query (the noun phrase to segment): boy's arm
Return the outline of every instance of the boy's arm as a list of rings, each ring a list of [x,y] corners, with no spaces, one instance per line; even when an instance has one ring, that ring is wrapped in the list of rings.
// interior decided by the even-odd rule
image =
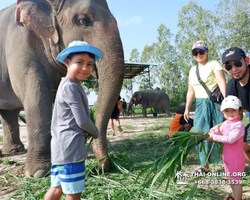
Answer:
[[[183,125],[187,123],[186,120],[185,121],[183,114],[180,118],[179,122],[182,126]]]
[[[189,123],[192,127],[193,125],[193,119],[191,118],[188,119],[188,122],[185,120],[183,115],[182,115],[179,121],[180,124],[183,125],[187,123]]]
[[[74,85],[69,85],[67,93],[64,95],[66,99],[65,100],[68,104],[70,107],[76,122],[79,127],[86,132],[92,135],[93,138],[98,138],[99,136],[99,131],[95,125],[90,118],[88,112],[89,114],[88,103],[87,99],[86,97],[86,102],[83,102],[82,97],[79,92],[77,88],[78,87],[72,86]]]

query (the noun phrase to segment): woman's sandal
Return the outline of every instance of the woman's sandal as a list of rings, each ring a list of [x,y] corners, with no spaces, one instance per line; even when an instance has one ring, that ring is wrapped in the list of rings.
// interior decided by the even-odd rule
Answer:
[[[121,126],[118,126],[119,132],[122,132],[123,130]]]
[[[205,173],[206,174],[212,172],[209,170],[207,170],[203,167],[201,167],[199,168],[193,171],[195,172],[192,173]]]
[[[224,198],[224,200],[234,200],[233,196],[229,196],[229,197]]]

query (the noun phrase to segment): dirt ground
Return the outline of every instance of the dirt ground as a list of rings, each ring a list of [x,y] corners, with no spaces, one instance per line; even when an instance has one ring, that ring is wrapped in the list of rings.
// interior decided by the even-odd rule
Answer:
[[[152,126],[156,126],[158,124],[164,124],[167,122],[167,118],[163,117],[154,117],[149,115],[147,119],[139,117],[121,117],[120,120],[122,127],[131,126],[135,129],[126,129],[121,133],[118,131],[117,126],[115,126],[116,132],[115,136],[111,135],[111,130],[109,126],[107,132],[108,139],[111,143],[113,142],[117,144],[122,143],[123,140],[137,134],[139,135],[145,132],[145,128],[146,129]],[[8,155],[4,154],[0,159],[0,183],[8,181],[3,175],[7,174],[11,171],[10,176],[14,176],[23,177],[24,175],[24,165],[26,157],[26,153],[16,155]],[[20,121],[20,136],[23,143],[26,149],[28,149],[28,138],[26,128],[26,124]],[[12,186],[4,187],[0,185],[0,199],[5,199],[16,191]],[[244,188],[244,190],[248,190],[248,192],[244,194],[244,200],[250,200],[250,195],[249,188]],[[4,135],[3,134],[2,124],[0,124],[0,136]],[[224,190],[230,191],[230,187],[226,185],[227,186],[222,186]],[[3,142],[0,142],[0,149],[2,149]],[[199,166],[193,166],[194,169]],[[11,161],[11,165],[5,163],[10,163]]]

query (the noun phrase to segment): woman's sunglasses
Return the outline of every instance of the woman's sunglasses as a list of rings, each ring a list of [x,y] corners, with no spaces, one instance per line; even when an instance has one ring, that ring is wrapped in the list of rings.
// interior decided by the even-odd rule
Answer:
[[[193,50],[192,53],[193,56],[197,56],[198,54],[203,55],[206,53],[204,52],[206,51],[202,50],[197,51]]]
[[[232,63],[228,62],[226,62],[225,64],[225,68],[228,72],[229,71],[232,69]],[[237,67],[241,67],[242,66],[242,62],[240,60],[238,61],[234,61],[233,65]]]

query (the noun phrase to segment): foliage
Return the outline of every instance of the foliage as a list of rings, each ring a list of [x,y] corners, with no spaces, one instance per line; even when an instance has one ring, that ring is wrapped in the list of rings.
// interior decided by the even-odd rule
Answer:
[[[147,73],[141,73],[140,75],[135,77],[134,80],[134,82],[138,84],[140,90],[152,89],[153,83],[154,82],[150,79],[149,78]],[[147,48],[149,52],[148,51],[148,55],[145,55],[143,52],[140,59],[139,55],[140,55],[137,49],[133,49],[136,51],[133,51],[132,49],[131,56],[130,60],[134,62],[146,62],[150,63],[149,62],[148,58],[146,61],[145,57],[150,55],[152,53],[152,49],[150,47],[146,46],[145,45],[144,49]],[[152,68],[153,67],[149,67],[149,72]]]
[[[201,199],[202,196],[204,200],[213,199],[220,199],[227,194],[220,188],[215,188],[207,191],[205,188],[197,188],[197,185],[188,185],[184,187],[174,187],[173,182],[170,183],[168,192],[165,192],[165,186],[159,187],[159,185],[147,185],[147,180],[144,174],[138,176],[142,169],[144,169],[151,165],[154,161],[161,157],[162,153],[167,148],[167,143],[163,146],[156,147],[163,139],[166,132],[165,127],[162,123],[161,127],[164,129],[157,128],[159,132],[155,132],[149,131],[139,136],[135,136],[130,139],[123,141],[123,145],[116,145],[109,143],[109,147],[111,163],[111,169],[109,173],[100,173],[98,169],[98,164],[95,158],[91,156],[86,160],[86,180],[85,189],[82,195],[82,199],[113,199],[117,200],[130,199],[142,199],[146,200],[155,199],[170,199],[174,200],[183,199]],[[49,188],[50,186],[50,177],[46,177],[41,179],[24,178],[15,176],[9,176],[20,183],[19,188],[20,188],[12,197],[12,199],[41,199]],[[189,156],[193,155],[194,158],[197,152],[191,151]],[[65,195],[61,199],[65,199]]]
[[[164,182],[167,181],[165,189],[167,191],[170,181],[174,178],[174,182],[176,181],[176,177],[174,177],[176,173],[181,170],[189,154],[198,144],[203,143],[204,140],[208,138],[209,134],[190,132],[177,132],[174,137],[168,140],[162,142],[157,146],[167,146],[167,148],[163,154],[157,159],[148,167],[142,170],[141,174],[147,173],[146,182],[145,184],[151,184],[152,187],[158,180],[158,185],[160,185]]]
[[[228,195],[224,188],[210,185],[208,190],[206,186],[199,186],[190,181],[190,185],[182,186],[174,186],[173,177],[169,184],[168,191],[165,193],[166,183],[160,186],[158,180],[154,186],[146,178],[148,171],[140,176],[141,170],[149,167],[166,153],[166,150],[171,143],[164,139],[167,129],[166,124],[169,124],[171,118],[156,118],[152,128],[145,128],[145,131],[140,135],[131,134],[129,139],[120,140],[116,142],[108,142],[109,153],[111,161],[111,170],[107,173],[99,172],[98,163],[93,154],[90,148],[88,159],[86,161],[86,172],[85,176],[86,180],[85,189],[82,195],[82,199],[108,199],[121,200],[130,199],[134,200],[141,199],[147,200],[168,199],[174,200],[185,199],[189,199],[196,200],[200,199],[209,200],[223,199],[223,197]],[[9,166],[17,168],[16,164],[13,166],[12,162],[8,162],[8,172],[4,171],[0,171],[0,182],[3,187],[7,186],[18,190],[8,199],[41,199],[50,187],[50,176],[39,179],[29,178],[24,178],[19,169],[17,174],[12,171]],[[188,172],[194,168],[194,165],[198,165],[197,152],[194,147],[189,153],[183,168],[184,172]],[[244,179],[244,187],[249,187],[250,178],[247,175]],[[126,132],[132,129],[130,127],[122,126]],[[158,145],[162,142],[166,142],[164,145]],[[144,124],[149,125],[146,119]],[[64,195],[61,200],[65,199]],[[211,165],[211,170],[214,171]]]
[[[123,84],[122,89],[124,89],[126,91],[131,91],[132,89],[131,85],[132,85],[133,82],[135,82],[135,78],[131,79],[125,79],[123,80]],[[139,50],[135,48],[135,49],[132,50],[130,56],[131,56],[129,62],[139,62],[139,59],[140,55],[138,51]]]
[[[245,0],[223,0],[225,1],[220,1],[218,6],[216,12],[215,12],[218,23],[218,27],[220,31],[220,40],[222,41],[223,47],[222,49],[224,50],[230,47],[234,46],[238,46],[242,48],[247,52],[245,53],[249,53],[250,47],[250,26],[249,22],[250,18],[250,5],[249,1]]]
[[[95,103],[89,110],[90,112],[90,118],[95,125],[95,114],[97,107]]]
[[[135,47],[131,52],[129,62],[143,62],[156,63],[158,66],[150,68],[150,77],[146,74],[141,74],[132,79],[124,79],[122,90],[128,91],[132,91],[131,85],[135,83],[138,84],[139,90],[152,89],[157,87],[161,90],[167,92],[170,98],[171,108],[176,106],[185,101],[188,83],[188,76],[190,68],[196,64],[191,53],[192,43],[198,40],[203,40],[207,41],[209,50],[209,60],[216,60],[220,62],[222,53],[228,48],[234,46],[238,46],[244,49],[248,55],[250,51],[250,3],[246,0],[219,0],[214,11],[205,9],[197,4],[195,1],[189,1],[187,5],[183,6],[178,14],[178,32],[174,35],[168,27],[164,25],[165,20],[161,21],[157,30],[158,34],[155,40],[152,44],[145,44],[142,53]],[[98,87],[98,81],[92,77],[90,77],[83,82],[83,86],[87,94],[91,91],[97,91]],[[229,80],[229,78],[226,74],[226,79]]]
[[[150,62],[155,63],[159,65],[151,69],[150,74],[150,82],[155,86],[168,93],[172,110],[178,106],[181,102],[185,102],[188,83],[188,76],[190,68],[196,64],[196,62],[191,54],[192,43],[198,40],[205,40],[208,44],[210,60],[216,60],[220,62],[222,54],[227,48],[234,46],[238,46],[244,49],[248,55],[250,48],[250,24],[248,23],[250,20],[250,3],[246,0],[220,0],[214,11],[205,9],[192,0],[187,5],[182,7],[180,12],[178,14],[178,26],[179,30],[176,35],[173,35],[169,29],[162,23],[159,26],[157,30],[158,34],[155,41],[150,45],[146,44],[140,55],[137,49],[133,49],[131,53],[131,61]],[[141,90],[149,88],[148,81],[148,77],[145,75],[136,76],[136,82]],[[226,80],[229,81],[229,76],[226,74]]]
[[[95,113],[97,108],[95,103],[89,110],[90,114],[90,118],[95,125],[96,120],[95,122]],[[88,142],[87,150],[89,150],[90,147],[93,141],[93,139],[89,134],[86,141],[86,144]]]
[[[82,84],[81,82],[82,86],[84,89],[87,95],[90,94],[91,91],[93,91],[97,93],[98,89],[98,80],[93,77],[94,76],[90,76],[87,78],[83,81],[82,80]]]

